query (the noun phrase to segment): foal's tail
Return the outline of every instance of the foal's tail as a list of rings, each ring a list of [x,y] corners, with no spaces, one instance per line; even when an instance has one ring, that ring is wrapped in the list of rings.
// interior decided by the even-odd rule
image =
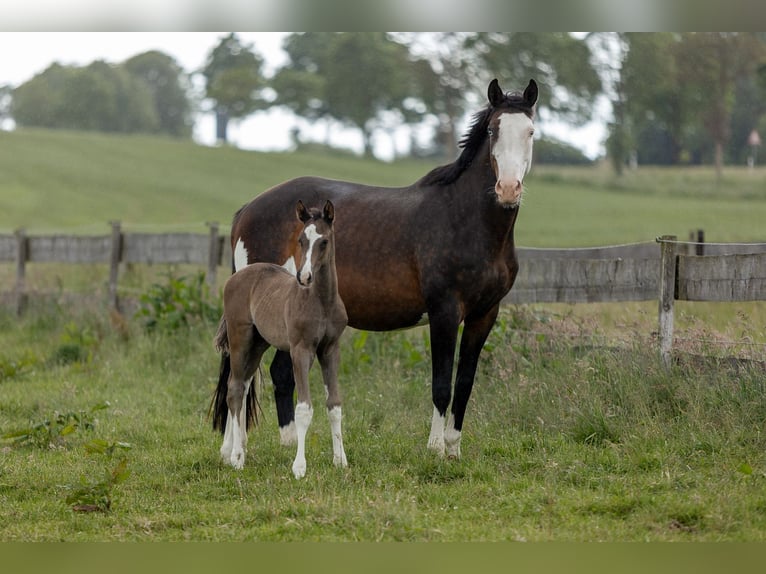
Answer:
[[[214,338],[214,347],[221,355],[219,374],[219,380],[209,408],[209,416],[211,416],[213,429],[224,433],[228,415],[228,407],[227,403],[228,385],[231,369],[227,328],[225,318],[222,317],[216,334]],[[251,383],[246,400],[246,410],[247,414],[246,423],[247,430],[257,423],[257,411],[259,407],[257,399],[257,385]]]

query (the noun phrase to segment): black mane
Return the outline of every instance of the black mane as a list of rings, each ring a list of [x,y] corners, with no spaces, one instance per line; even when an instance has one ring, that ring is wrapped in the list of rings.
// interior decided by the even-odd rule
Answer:
[[[498,106],[487,105],[485,108],[474,114],[470,127],[460,140],[459,145],[462,151],[458,158],[452,163],[435,168],[421,179],[421,185],[448,185],[456,181],[459,177],[470,165],[486,139],[489,120],[495,109],[506,109],[523,113],[534,119],[534,106],[530,106],[519,92],[505,94],[502,103]]]

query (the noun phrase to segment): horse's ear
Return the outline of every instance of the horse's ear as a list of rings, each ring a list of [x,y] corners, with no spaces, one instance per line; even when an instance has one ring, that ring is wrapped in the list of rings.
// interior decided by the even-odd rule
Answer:
[[[536,83],[534,79],[530,79],[528,86],[524,89],[523,98],[526,104],[530,107],[534,106],[538,98],[538,88]]]
[[[298,200],[296,207],[296,214],[298,218],[301,222],[306,223],[311,217],[309,212],[301,200]]]
[[[488,99],[491,106],[496,107],[500,105],[503,101],[505,96],[501,88],[500,87],[497,79],[493,79],[490,83],[488,87]]]
[[[332,223],[334,219],[334,207],[331,201],[327,200],[323,210],[323,217],[328,223]]]

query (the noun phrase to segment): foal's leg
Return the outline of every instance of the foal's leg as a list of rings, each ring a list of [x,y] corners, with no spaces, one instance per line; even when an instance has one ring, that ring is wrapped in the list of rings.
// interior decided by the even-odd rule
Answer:
[[[336,341],[325,348],[318,357],[322,368],[323,379],[327,393],[326,405],[330,424],[333,448],[333,465],[344,467],[348,466],[346,455],[344,450],[341,426],[342,417],[340,392],[338,382],[338,372],[340,360],[340,343]]]
[[[451,396],[452,376],[459,321],[459,317],[456,306],[448,305],[435,312],[429,311],[429,319],[432,353],[432,398],[434,407],[428,444],[428,448],[443,456],[445,451],[445,421]]]
[[[496,306],[483,316],[478,318],[466,318],[460,345],[459,357],[454,396],[450,415],[447,421],[445,431],[445,440],[446,454],[451,458],[459,458],[462,427],[465,412],[472,389],[480,353],[497,317],[499,306]]]
[[[314,351],[301,346],[290,349],[297,392],[297,403],[295,407],[295,424],[297,439],[297,451],[292,467],[293,474],[298,479],[304,477],[306,472],[305,445],[305,438],[313,416],[313,410],[311,406],[309,386],[309,373],[314,357]]]
[[[237,469],[243,468],[245,460],[245,449],[247,442],[246,414],[247,404],[246,398],[248,392],[256,392],[256,389],[250,389],[250,381],[268,345],[257,333],[251,325],[243,325],[230,329],[229,336],[230,346],[231,368],[227,397],[227,405],[229,410],[224,440],[221,450],[221,456],[232,466]]]

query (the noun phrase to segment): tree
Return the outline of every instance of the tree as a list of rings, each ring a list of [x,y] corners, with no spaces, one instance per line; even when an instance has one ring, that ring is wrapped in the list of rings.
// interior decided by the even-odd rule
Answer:
[[[410,51],[422,58],[415,61],[413,69],[421,98],[429,113],[433,114],[437,121],[434,151],[450,160],[457,148],[460,135],[457,127],[469,106],[474,107],[483,103],[484,90],[477,87],[487,79],[476,74],[482,67],[476,53],[465,46],[467,34],[451,32],[433,33],[401,34],[402,39],[409,47]],[[482,99],[477,101],[473,99],[478,93]]]
[[[206,96],[213,100],[217,124],[217,139],[225,143],[227,139],[227,128],[230,119],[245,117],[267,105],[261,93],[266,84],[262,74],[263,59],[253,51],[252,46],[243,44],[235,34],[231,33],[223,38],[217,46],[210,52],[207,63],[202,73],[206,80]]]
[[[626,48],[622,60],[618,83],[620,96],[614,99],[615,122],[610,128],[610,140],[615,144],[626,134],[642,162],[675,164],[685,161],[697,162],[712,158],[716,166],[717,178],[721,178],[725,150],[733,129],[738,139],[732,153],[745,144],[744,139],[765,111],[757,78],[757,68],[765,61],[766,49],[763,39],[753,34],[689,33],[680,34],[658,33],[625,33],[620,36]]]
[[[149,88],[140,80],[121,68],[102,61],[96,61],[85,67],[68,67],[54,64],[14,90],[11,111],[17,124],[26,126],[118,132],[155,132],[158,125],[158,119]]]
[[[721,181],[724,157],[724,147],[729,138],[732,113],[737,82],[743,78],[755,74],[758,65],[766,55],[764,44],[755,35],[744,33],[685,33],[682,37],[677,54],[679,75],[679,81],[695,90],[697,106],[699,110],[702,124],[714,143],[714,161],[717,179]]]
[[[493,77],[503,78],[503,85],[524,87],[530,78],[535,78],[538,84],[549,87],[540,91],[537,107],[543,111],[542,117],[548,116],[577,126],[584,125],[593,118],[594,100],[603,90],[601,79],[592,62],[591,50],[584,38],[578,38],[566,33],[477,33],[466,38],[465,47],[475,52],[483,64],[481,68],[489,71],[484,79],[488,81]]]
[[[190,137],[192,131],[191,108],[187,94],[188,88],[188,78],[182,69],[173,58],[159,51],[150,51],[132,57],[123,63],[124,68],[133,76],[143,81],[149,89],[158,118],[158,132],[178,137]]]
[[[290,60],[274,77],[271,85],[277,93],[276,104],[285,106],[297,114],[310,120],[334,120],[359,129],[362,135],[366,155],[372,154],[372,137],[375,130],[392,126],[388,122],[393,113],[398,123],[418,123],[427,111],[422,99],[421,87],[414,72],[415,67],[407,47],[383,33],[310,33],[289,35],[284,45]]]

